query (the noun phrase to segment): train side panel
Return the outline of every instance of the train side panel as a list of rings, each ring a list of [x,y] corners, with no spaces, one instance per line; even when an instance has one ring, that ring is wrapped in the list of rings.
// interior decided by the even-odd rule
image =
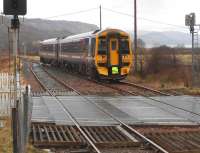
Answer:
[[[39,52],[40,60],[42,63],[51,64],[56,62],[58,57],[57,54],[58,46],[57,48],[58,40],[56,39],[57,38],[53,39],[46,40],[40,43],[40,50]]]
[[[82,38],[71,41],[64,41],[64,39],[61,43],[61,51],[59,57],[60,62],[63,66],[63,63],[66,67],[68,69],[85,73],[87,72],[88,58],[90,51],[90,38]]]

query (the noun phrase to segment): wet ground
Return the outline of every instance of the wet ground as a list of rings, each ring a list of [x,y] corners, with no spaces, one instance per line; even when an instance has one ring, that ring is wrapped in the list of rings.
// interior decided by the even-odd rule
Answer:
[[[32,121],[37,122],[50,122],[60,124],[71,125],[72,123],[69,118],[66,114],[64,108],[70,111],[70,112],[77,120],[81,125],[112,125],[118,123],[108,115],[98,108],[96,105],[107,111],[118,119],[119,119],[128,124],[157,124],[180,125],[188,125],[193,124],[200,123],[200,104],[199,100],[195,97],[183,96],[157,97],[153,97],[156,101],[142,97],[138,96],[115,96],[117,97],[89,96],[85,97],[85,98],[77,96],[60,96],[58,97],[61,102],[61,106],[54,97],[46,96],[40,97],[33,97],[33,108]]]

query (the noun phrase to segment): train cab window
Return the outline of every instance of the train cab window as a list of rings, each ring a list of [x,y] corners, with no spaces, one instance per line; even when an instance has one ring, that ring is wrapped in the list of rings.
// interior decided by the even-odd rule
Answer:
[[[115,51],[117,48],[117,41],[115,40],[113,41],[111,41],[111,45],[112,51]]]
[[[106,54],[107,48],[107,46],[106,39],[99,39],[98,47],[99,51],[98,49],[98,54]]]
[[[129,53],[129,43],[128,39],[121,39],[120,45],[120,49],[122,53],[127,54]]]

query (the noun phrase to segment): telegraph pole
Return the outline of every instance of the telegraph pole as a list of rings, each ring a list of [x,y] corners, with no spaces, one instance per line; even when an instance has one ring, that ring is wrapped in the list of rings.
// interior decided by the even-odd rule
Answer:
[[[133,60],[135,60],[134,64],[134,68],[135,72],[137,72],[137,68],[138,64],[137,65],[138,61],[137,63],[138,58],[137,51],[137,0],[134,0],[134,47],[135,59]]]
[[[100,10],[100,30],[102,30],[102,9],[101,4],[99,8]]]

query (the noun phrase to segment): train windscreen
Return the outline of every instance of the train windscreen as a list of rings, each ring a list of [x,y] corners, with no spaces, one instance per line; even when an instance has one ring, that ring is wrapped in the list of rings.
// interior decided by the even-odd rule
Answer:
[[[107,46],[106,39],[99,39],[98,47],[99,51],[98,49],[98,54],[103,55],[105,55],[107,50]]]
[[[129,54],[129,50],[130,50],[129,46],[129,42],[128,39],[121,39],[120,42],[120,50],[122,54]]]

